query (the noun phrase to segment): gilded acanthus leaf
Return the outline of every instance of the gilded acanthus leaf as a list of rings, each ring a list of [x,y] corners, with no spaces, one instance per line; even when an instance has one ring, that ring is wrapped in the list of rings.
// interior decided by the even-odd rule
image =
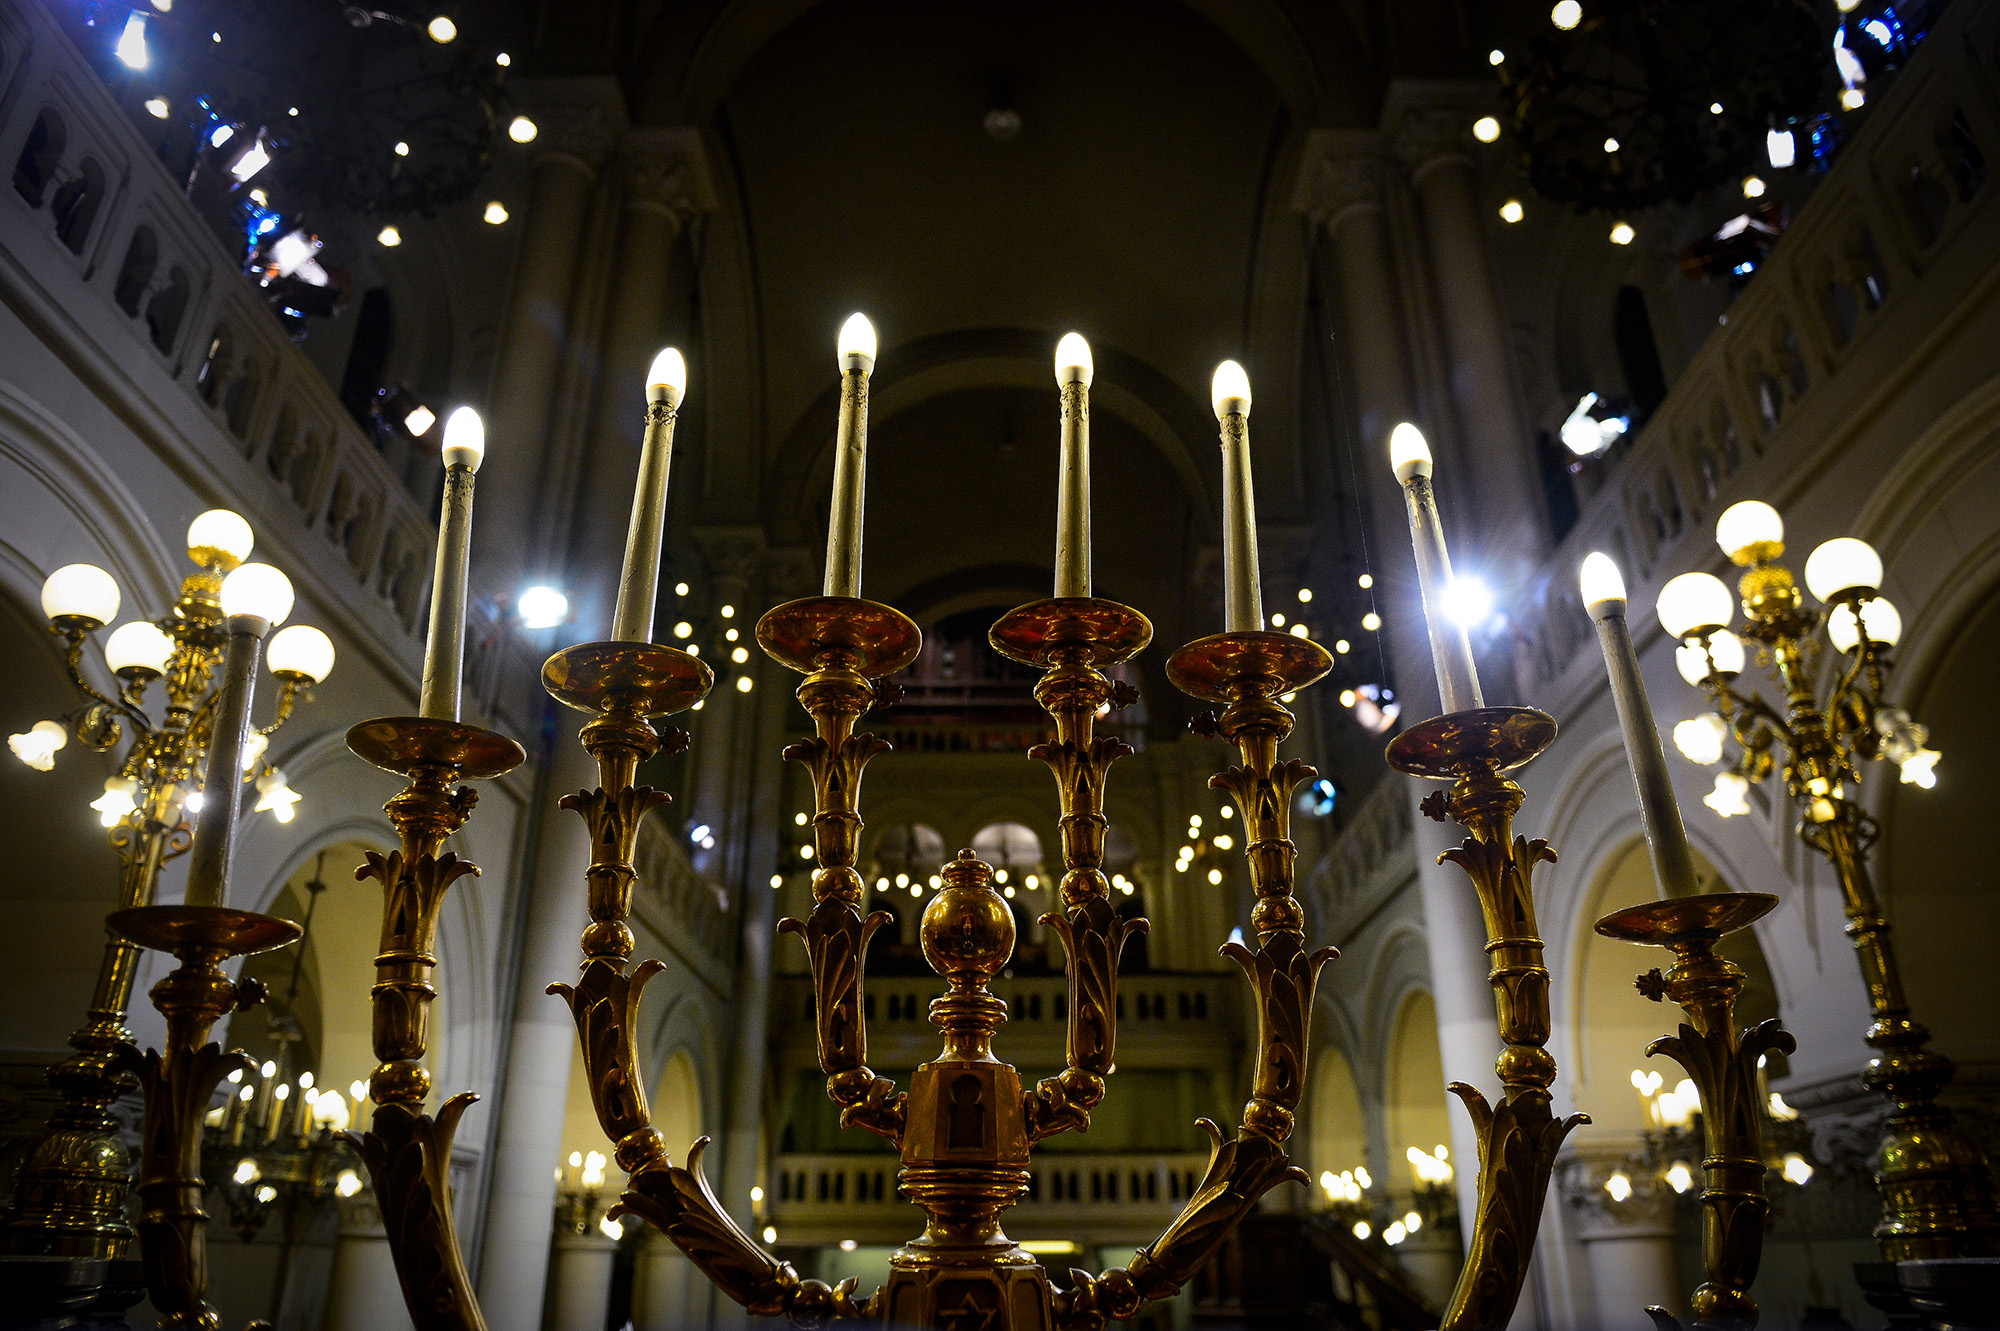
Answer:
[[[646,959],[629,976],[610,961],[594,958],[587,962],[576,986],[552,982],[545,992],[561,995],[570,1008],[577,1027],[593,1103],[603,1130],[614,1143],[651,1125],[635,1044],[642,992],[648,981],[666,968],[663,962]]]
[[[1474,1230],[1474,1243],[1441,1324],[1441,1331],[1488,1331],[1508,1325],[1529,1265],[1555,1157],[1567,1135],[1590,1118],[1583,1114],[1554,1119],[1547,1091],[1529,1090],[1490,1106],[1481,1092],[1466,1083],[1453,1082],[1448,1089],[1463,1101],[1473,1120],[1479,1144],[1478,1214]]]
[[[418,1331],[484,1331],[483,1319],[464,1266],[456,1237],[449,1180],[452,1141],[460,1118],[478,1096],[465,1092],[448,1100],[435,1118],[394,1103],[377,1106],[365,1135],[348,1134],[368,1169],[407,1306]]]

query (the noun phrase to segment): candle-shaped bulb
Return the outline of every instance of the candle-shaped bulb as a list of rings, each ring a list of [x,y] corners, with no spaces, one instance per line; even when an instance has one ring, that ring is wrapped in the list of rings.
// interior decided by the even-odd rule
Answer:
[[[1595,617],[1600,613],[1597,607],[1602,604],[1611,603],[1603,613],[1622,613],[1627,598],[1622,576],[1614,561],[1601,552],[1591,552],[1582,563],[1579,576],[1582,599],[1587,610]]]
[[[1426,438],[1418,427],[1407,421],[1396,425],[1389,436],[1389,451],[1392,468],[1399,483],[1407,484],[1413,476],[1429,477],[1433,470],[1433,460]]]
[[[482,462],[485,446],[485,433],[482,419],[476,410],[468,406],[460,406],[451,412],[447,419],[443,438],[442,459],[447,467],[462,465],[476,472]]]
[[[649,370],[646,383],[649,402],[664,402],[671,408],[677,407],[683,399],[687,383],[687,368],[684,358],[676,348],[667,347],[656,355]]]
[[[1058,386],[1076,381],[1089,388],[1095,373],[1091,350],[1086,340],[1077,332],[1068,332],[1060,340],[1055,351],[1055,373]]]
[[[1251,406],[1251,391],[1248,377],[1242,366],[1234,360],[1224,360],[1214,371],[1211,388],[1212,405],[1218,419],[1233,413],[1248,416]]]
[[[839,363],[843,371],[853,370],[865,375],[870,374],[875,362],[878,345],[876,331],[865,315],[857,312],[849,317],[840,330],[837,346]]]

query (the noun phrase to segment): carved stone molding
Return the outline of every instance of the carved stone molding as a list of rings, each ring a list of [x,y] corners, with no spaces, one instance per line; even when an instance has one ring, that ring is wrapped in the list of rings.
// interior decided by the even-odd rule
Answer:
[[[551,158],[575,165],[594,178],[625,132],[628,122],[623,97],[615,80],[608,77],[518,79],[512,86],[516,97],[539,129],[533,144],[536,163]]]
[[[698,527],[691,535],[715,579],[715,591],[718,599],[743,607],[755,589],[757,578],[764,565],[767,546],[765,535],[760,527],[742,525]],[[749,622],[756,622],[753,614]]]
[[[1378,134],[1316,129],[1309,136],[1293,201],[1294,210],[1305,214],[1330,233],[1351,213],[1381,209],[1393,165]]]
[[[1484,81],[1399,80],[1392,84],[1384,103],[1380,127],[1396,156],[1406,164],[1415,183],[1437,167],[1453,163],[1474,164],[1474,154],[1479,146],[1470,131],[1475,119],[1494,110],[1494,89]]]
[[[627,206],[655,212],[666,218],[677,229],[716,207],[716,196],[698,132],[690,127],[653,127],[628,130],[619,147],[619,165]]]
[[[1614,1144],[1598,1144],[1589,1149],[1566,1152],[1556,1165],[1556,1182],[1561,1196],[1577,1220],[1581,1242],[1675,1235],[1676,1212],[1680,1199],[1636,1144],[1625,1150]],[[1630,1182],[1630,1193],[1623,1201],[1616,1200],[1606,1187],[1613,1174],[1622,1172]]]

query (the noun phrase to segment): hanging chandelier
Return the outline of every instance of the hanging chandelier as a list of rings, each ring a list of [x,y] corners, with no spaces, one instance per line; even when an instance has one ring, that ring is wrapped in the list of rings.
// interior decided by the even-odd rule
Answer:
[[[1540,194],[1582,210],[1626,211],[1674,201],[1682,204],[1740,174],[1765,144],[1767,133],[1816,105],[1833,81],[1831,47],[1808,0],[1599,0],[1583,5],[1557,5],[1554,22],[1500,59],[1499,70],[1512,129],[1529,181]]]

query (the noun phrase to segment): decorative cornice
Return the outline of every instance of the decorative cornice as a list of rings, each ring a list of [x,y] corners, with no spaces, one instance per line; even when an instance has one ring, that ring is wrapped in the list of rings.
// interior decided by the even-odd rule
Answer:
[[[1649,1164],[1644,1150],[1602,1143],[1591,1149],[1565,1153],[1556,1165],[1556,1183],[1561,1195],[1579,1221],[1579,1237],[1584,1243],[1604,1239],[1628,1239],[1653,1235],[1672,1237],[1677,1232],[1675,1212],[1681,1197],[1662,1178],[1659,1165]],[[1630,1182],[1631,1192],[1623,1201],[1614,1200],[1605,1186],[1615,1172],[1622,1172]],[[1698,1167],[1698,1159],[1688,1161],[1692,1170]]]
[[[1380,210],[1392,165],[1381,137],[1377,133],[1321,129],[1309,134],[1293,199],[1293,209],[1310,217],[1315,224],[1332,232],[1344,218],[1357,211]]]
[[[1406,164],[1417,184],[1433,169],[1453,162],[1474,165],[1476,142],[1471,135],[1472,121],[1495,110],[1494,86],[1482,81],[1400,80],[1392,84],[1385,98],[1380,128],[1398,158]]]
[[[515,96],[539,130],[533,143],[534,161],[557,160],[577,166],[593,178],[618,144],[629,123],[622,94],[615,79],[607,77],[521,79],[512,84]]]
[[[698,131],[688,127],[647,127],[627,131],[618,149],[621,175],[627,206],[659,213],[677,229],[718,204]]]

